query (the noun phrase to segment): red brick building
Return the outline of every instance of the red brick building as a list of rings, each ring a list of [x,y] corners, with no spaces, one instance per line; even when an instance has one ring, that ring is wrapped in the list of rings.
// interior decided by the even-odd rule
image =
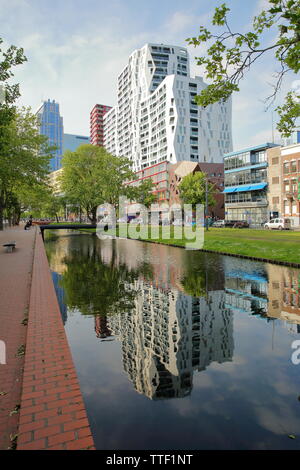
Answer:
[[[188,161],[183,161],[176,164],[171,164],[168,162],[163,162],[144,169],[136,173],[138,179],[128,184],[138,185],[140,181],[150,178],[155,185],[153,192],[157,194],[158,199],[155,205],[155,210],[166,212],[166,207],[162,209],[163,204],[180,204],[179,189],[179,184],[186,175],[200,171],[206,174],[210,183],[214,184],[215,188],[215,192],[214,196],[216,200],[216,205],[209,208],[209,215],[219,218],[224,219],[225,215],[224,200],[224,165],[212,163],[199,163]],[[130,205],[130,212],[134,213],[138,211],[138,205],[134,203]]]
[[[208,212],[210,216],[224,219],[225,215],[224,198],[223,192],[224,188],[224,164],[206,163],[199,163],[187,161],[183,161],[173,165],[170,165],[169,172],[170,202],[171,206],[173,204],[180,203],[179,190],[179,185],[184,177],[191,173],[195,173],[199,171],[207,175],[208,182],[214,185],[215,191],[214,197],[216,201],[215,207],[210,207]]]
[[[104,116],[112,107],[100,104],[96,104],[92,110],[90,114],[90,139],[92,145],[100,146],[104,146],[104,124],[103,120]]]

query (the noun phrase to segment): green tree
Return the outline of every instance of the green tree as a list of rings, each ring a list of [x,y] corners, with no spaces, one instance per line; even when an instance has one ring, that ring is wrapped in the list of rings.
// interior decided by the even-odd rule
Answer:
[[[47,137],[40,135],[38,131],[37,123],[37,119],[28,108],[22,108],[16,112],[13,119],[7,123],[5,133],[5,138],[0,139],[0,156],[1,160],[0,171],[0,230],[3,230],[3,218],[5,211],[10,211],[12,204],[16,206],[15,200],[18,196],[19,188],[28,189],[36,185],[42,185],[46,184],[48,175],[48,169],[51,149],[47,145]]]
[[[151,268],[148,264],[144,263],[134,268],[130,269],[120,261],[117,255],[117,247],[116,240],[111,240],[111,257],[109,262],[104,262],[102,258],[101,249],[101,245],[97,237],[88,237],[88,239],[80,237],[75,240],[70,240],[70,249],[67,255],[63,258],[63,263],[66,267],[60,284],[64,289],[66,296],[66,303],[70,309],[79,309],[83,315],[101,315],[103,316],[119,314],[134,309],[134,300],[139,292],[133,286],[134,281],[141,276],[151,280],[153,275]],[[51,247],[48,246],[48,252],[50,259],[54,252],[51,253]]]
[[[1,143],[3,135],[2,132],[5,132],[5,127],[14,117],[15,110],[14,103],[20,95],[19,86],[18,84],[12,84],[10,80],[14,75],[13,68],[24,63],[27,59],[24,55],[24,50],[13,45],[9,46],[6,50],[2,49],[3,39],[0,37],[0,156],[1,154]]]
[[[214,34],[204,27],[200,25],[200,34],[196,37],[188,38],[187,42],[196,47],[205,43],[209,43],[206,56],[196,58],[198,65],[204,66],[207,76],[212,82],[195,99],[196,103],[204,107],[219,101],[228,99],[234,91],[239,91],[239,83],[257,60],[263,60],[267,53],[273,53],[280,66],[280,71],[276,73],[276,80],[273,86],[273,93],[265,99],[269,107],[274,101],[287,72],[298,73],[300,68],[300,0],[269,0],[268,8],[262,11],[258,16],[254,17],[252,24],[252,30],[246,33],[234,32],[229,25],[227,17],[230,10],[225,3],[216,8],[211,25],[222,28],[222,33]],[[289,137],[295,126],[296,120],[300,115],[300,96],[298,91],[287,93],[284,104],[276,108],[280,117],[277,128],[283,136]],[[274,30],[275,36],[273,43],[263,45],[264,40],[263,35],[268,30]]]
[[[180,197],[181,201],[185,204],[190,204],[194,205],[206,203],[206,182],[207,178],[205,173],[199,172],[194,172],[196,173],[191,173],[184,177],[182,181],[179,186]],[[214,196],[215,189],[214,185],[208,182],[207,186],[208,206],[214,206],[216,202]]]
[[[80,146],[75,152],[67,151],[64,155],[62,160],[63,170],[60,178],[62,191],[71,203],[77,204],[84,208],[91,223],[95,224],[97,220],[96,217],[97,207],[102,204],[107,203],[111,204],[118,210],[119,198],[122,195],[126,195],[128,189],[124,182],[134,179],[134,175],[131,169],[130,161],[126,158],[120,157],[116,157],[108,153],[103,147],[99,147],[88,144]]]
[[[136,192],[135,201],[139,203],[144,205],[145,207],[149,209],[153,203],[157,202],[157,194],[153,193],[153,190],[155,190],[155,185],[152,181],[151,178],[146,178],[148,179],[143,180],[139,185],[135,187]]]
[[[18,199],[20,206],[20,213],[24,212],[29,213],[38,218],[51,218],[55,217],[57,222],[59,216],[63,213],[65,205],[65,198],[62,196],[54,194],[51,187],[45,184],[37,184],[30,187],[21,187],[17,192]]]

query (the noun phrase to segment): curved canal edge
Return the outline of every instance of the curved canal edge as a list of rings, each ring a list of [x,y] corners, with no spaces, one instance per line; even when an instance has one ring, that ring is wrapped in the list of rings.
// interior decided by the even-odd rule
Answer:
[[[63,324],[59,307],[41,234],[37,229],[34,251],[34,256],[29,308],[23,381],[18,436],[17,450],[91,450],[95,448],[77,376]]]

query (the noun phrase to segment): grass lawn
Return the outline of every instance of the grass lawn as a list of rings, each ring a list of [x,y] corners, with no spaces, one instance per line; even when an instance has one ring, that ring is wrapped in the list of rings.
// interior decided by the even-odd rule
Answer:
[[[217,228],[210,227],[209,231],[205,231],[203,248],[209,250],[231,254],[237,254],[285,262],[300,263],[300,232],[288,231],[265,230],[247,229]],[[148,241],[154,241],[166,244],[172,244],[185,247],[186,239],[173,239],[173,233],[174,227],[171,227],[171,236],[168,240],[160,238],[153,240],[150,238],[142,238]],[[95,232],[95,229],[82,229],[82,231]],[[107,231],[108,235],[113,232]]]

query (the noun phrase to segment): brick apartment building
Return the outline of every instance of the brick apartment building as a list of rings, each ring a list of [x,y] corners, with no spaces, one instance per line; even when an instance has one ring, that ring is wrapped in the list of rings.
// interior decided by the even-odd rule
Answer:
[[[210,216],[224,219],[225,214],[223,188],[224,190],[224,165],[217,163],[199,163],[188,161],[183,161],[176,164],[171,164],[168,162],[163,162],[141,170],[136,173],[137,179],[128,184],[138,185],[140,181],[150,178],[155,185],[153,193],[157,194],[157,202],[154,206],[154,210],[163,213],[169,213],[169,206],[180,204],[179,190],[179,186],[183,178],[189,174],[200,171],[206,174],[210,183],[214,184],[216,193],[214,195],[216,202],[216,206],[208,208]],[[139,212],[139,204],[133,203],[128,206],[128,213],[133,215]]]
[[[269,187],[268,196],[269,210],[271,218],[282,217],[286,217],[290,219],[293,227],[300,227],[300,144],[295,144],[290,146],[273,148],[267,150],[269,168],[268,179]]]

